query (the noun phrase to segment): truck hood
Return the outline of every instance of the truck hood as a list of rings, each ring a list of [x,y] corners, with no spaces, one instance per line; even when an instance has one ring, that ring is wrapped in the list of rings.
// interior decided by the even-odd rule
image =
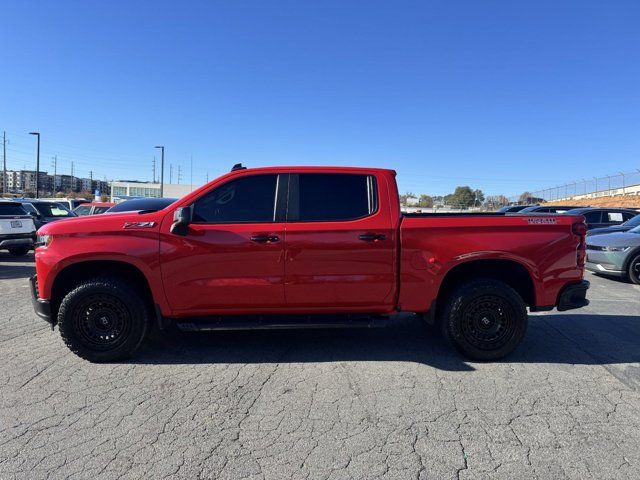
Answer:
[[[618,232],[625,232],[629,230],[634,227],[628,227],[620,225],[619,226],[615,226],[599,228],[592,229],[588,231],[587,236],[606,234]]]
[[[623,246],[640,246],[640,233],[624,232],[615,232],[617,233],[612,233],[597,235],[593,237],[589,236],[586,241],[587,245],[602,246],[614,246],[618,247]]]
[[[107,215],[92,215],[66,219],[62,221],[58,221],[45,224],[38,231],[38,235],[66,235],[106,231],[120,231],[125,229],[125,224],[130,224],[140,222],[152,222],[155,224],[147,228],[158,229],[161,220],[166,213],[162,211],[158,211],[148,213],[126,212]]]

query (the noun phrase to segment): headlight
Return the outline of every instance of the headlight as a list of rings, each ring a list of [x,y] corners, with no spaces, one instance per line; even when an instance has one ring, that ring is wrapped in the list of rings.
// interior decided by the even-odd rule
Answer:
[[[614,252],[623,252],[629,249],[631,247],[627,246],[609,246],[602,248],[605,250],[603,251]]]
[[[54,238],[50,235],[38,235],[37,238],[35,247],[46,247],[50,245],[53,239]]]

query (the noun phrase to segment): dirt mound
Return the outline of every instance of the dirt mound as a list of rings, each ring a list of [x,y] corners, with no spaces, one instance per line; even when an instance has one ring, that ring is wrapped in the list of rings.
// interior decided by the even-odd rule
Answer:
[[[545,203],[549,205],[579,205],[599,207],[620,207],[640,209],[640,196],[632,195],[618,195],[614,196],[607,196],[595,198],[589,198],[569,200],[554,201]]]

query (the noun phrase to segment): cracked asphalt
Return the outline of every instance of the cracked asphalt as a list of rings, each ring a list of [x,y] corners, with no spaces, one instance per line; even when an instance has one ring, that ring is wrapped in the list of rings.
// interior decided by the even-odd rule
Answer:
[[[131,362],[95,366],[76,357],[65,348],[59,336],[32,312],[27,280],[34,270],[31,258],[17,260],[0,251],[0,478],[145,478],[278,479],[573,478],[577,479],[640,478],[640,287],[591,275],[590,306],[579,311],[531,315],[527,338],[516,353],[500,363],[472,363],[463,360],[411,315],[396,319],[386,328],[365,330],[175,333],[154,336]]]

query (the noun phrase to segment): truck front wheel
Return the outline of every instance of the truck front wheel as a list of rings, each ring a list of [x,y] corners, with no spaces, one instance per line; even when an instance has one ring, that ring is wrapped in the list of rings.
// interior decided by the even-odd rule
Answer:
[[[146,335],[148,320],[148,311],[144,301],[137,291],[115,278],[103,277],[82,282],[64,297],[58,310],[57,321],[62,339],[73,353],[92,362],[105,362],[118,360],[129,357],[140,347]]]
[[[454,290],[447,300],[442,312],[441,325],[443,335],[464,355],[473,360],[488,361],[500,359],[513,351],[522,340],[526,332],[528,319],[525,303],[517,292],[507,284],[493,279],[476,279],[463,284]]]

